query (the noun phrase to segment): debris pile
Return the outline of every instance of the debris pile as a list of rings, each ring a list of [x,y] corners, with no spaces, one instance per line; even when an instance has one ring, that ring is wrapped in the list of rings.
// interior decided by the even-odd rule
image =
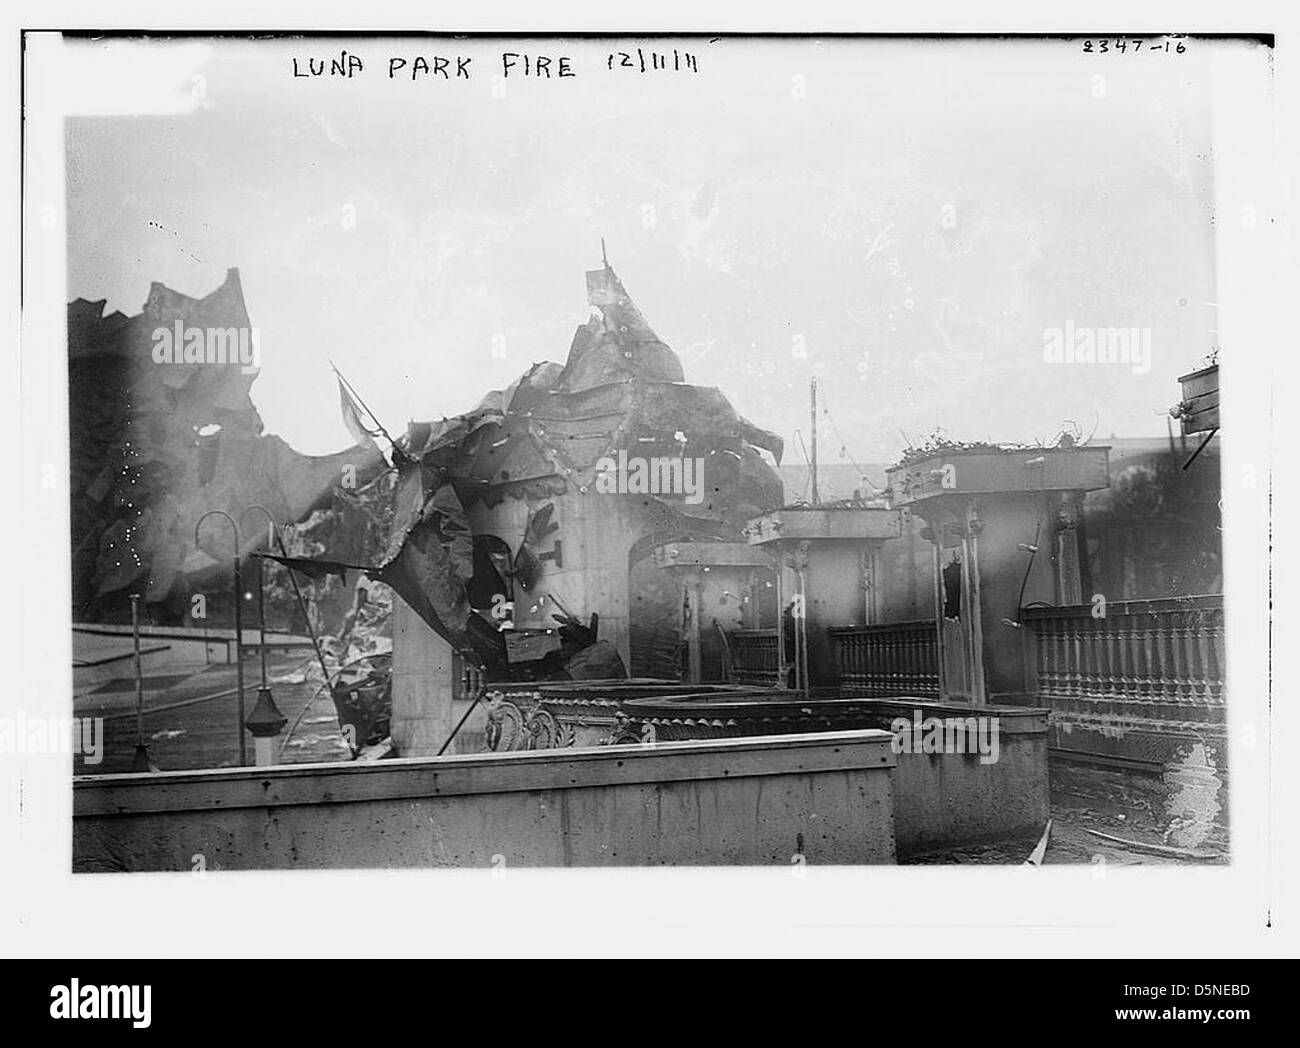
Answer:
[[[386,521],[387,539],[380,550],[365,527],[342,520],[324,551],[278,559],[311,577],[357,569],[388,585],[472,664],[487,667],[493,679],[533,679],[530,674],[569,676],[575,672],[624,670],[615,650],[600,651],[599,621],[606,608],[557,608],[558,628],[529,633],[496,614],[529,592],[546,559],[558,569],[563,561],[564,527],[606,518],[619,533],[602,552],[610,561],[567,565],[585,571],[627,571],[627,545],[641,537],[695,534],[743,542],[740,529],[749,518],[782,502],[782,484],[760,448],[780,464],[781,439],[741,419],[719,389],[686,384],[680,360],[652,331],[609,264],[587,274],[588,299],[596,312],[575,331],[566,364],[536,363],[506,389],[490,392],[467,414],[414,424],[387,449],[397,473],[358,492],[360,503],[381,502],[382,506],[357,509]],[[630,462],[647,465],[657,478],[702,477],[699,497],[668,484],[610,479]],[[524,504],[528,526],[510,534],[509,501]],[[615,517],[615,499],[625,499],[628,517]],[[693,470],[673,472],[689,459]]]

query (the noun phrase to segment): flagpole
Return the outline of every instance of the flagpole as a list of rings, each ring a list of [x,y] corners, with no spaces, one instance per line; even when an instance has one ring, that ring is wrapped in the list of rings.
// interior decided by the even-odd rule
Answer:
[[[384,438],[389,442],[391,447],[399,451],[401,450],[378,418],[365,403],[361,397],[330,359],[329,363],[332,369],[349,394],[369,416]]]

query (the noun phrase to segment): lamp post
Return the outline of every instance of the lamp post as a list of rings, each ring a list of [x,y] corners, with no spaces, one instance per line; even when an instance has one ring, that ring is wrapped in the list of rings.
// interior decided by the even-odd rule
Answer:
[[[229,522],[234,535],[234,547],[233,570],[235,600],[234,613],[235,621],[238,733],[239,765],[247,765],[247,749],[245,735],[245,704],[243,671],[242,612],[241,543],[238,522],[224,510],[214,509],[208,511],[201,516],[195,526],[195,547],[199,546],[199,534],[202,523],[210,516],[219,515]]]
[[[254,710],[244,725],[254,737],[255,761],[256,766],[265,766],[275,763],[276,755],[271,741],[283,730],[287,720],[275,704],[267,679],[266,658],[265,602],[263,561],[260,555],[257,559],[257,579],[259,624],[260,684]],[[247,507],[240,517],[241,522],[249,511],[257,510],[266,516],[268,523],[268,548],[273,547],[277,533],[277,524],[269,510],[257,503]]]
[[[267,688],[266,659],[265,606],[263,565],[261,557],[257,557],[257,580],[259,627],[260,683],[261,690]],[[273,548],[277,525],[270,511],[257,503],[247,507],[239,517],[241,524],[250,510],[257,510],[266,516],[268,523],[268,548]]]
[[[136,701],[136,742],[131,771],[140,772],[153,771],[144,739],[143,724],[143,681],[140,642],[139,608],[140,594],[129,594],[132,616],[133,650],[133,659]]]

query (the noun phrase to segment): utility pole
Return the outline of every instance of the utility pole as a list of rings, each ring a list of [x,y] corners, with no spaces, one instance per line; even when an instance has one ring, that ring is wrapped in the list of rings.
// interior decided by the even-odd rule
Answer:
[[[811,481],[811,504],[816,507],[819,503],[818,482],[818,432],[817,409],[817,380],[814,376],[811,380],[810,393],[810,432],[811,436],[810,457]]]

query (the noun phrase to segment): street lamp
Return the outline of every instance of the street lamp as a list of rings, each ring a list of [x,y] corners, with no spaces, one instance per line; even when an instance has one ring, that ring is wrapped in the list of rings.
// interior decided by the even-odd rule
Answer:
[[[235,625],[238,729],[238,742],[239,762],[241,766],[247,764],[245,729],[245,707],[243,674],[242,611],[241,546],[239,527],[235,519],[224,510],[214,509],[202,514],[195,526],[195,548],[199,547],[199,534],[202,523],[210,516],[218,515],[228,520],[234,535],[234,549],[233,568],[235,603],[234,607]]]
[[[132,766],[133,772],[148,772],[156,770],[152,765],[144,738],[143,719],[143,682],[140,640],[139,607],[140,594],[134,593],[128,596],[131,604],[136,708],[136,742]]]
[[[254,737],[255,761],[256,766],[265,766],[275,763],[272,741],[283,729],[287,720],[275,704],[267,679],[266,656],[266,631],[263,559],[260,555],[257,559],[257,580],[259,624],[260,685],[254,709],[245,725]],[[268,548],[273,548],[278,525],[269,510],[257,503],[247,507],[240,517],[241,522],[249,511],[256,510],[264,514],[268,522]]]

